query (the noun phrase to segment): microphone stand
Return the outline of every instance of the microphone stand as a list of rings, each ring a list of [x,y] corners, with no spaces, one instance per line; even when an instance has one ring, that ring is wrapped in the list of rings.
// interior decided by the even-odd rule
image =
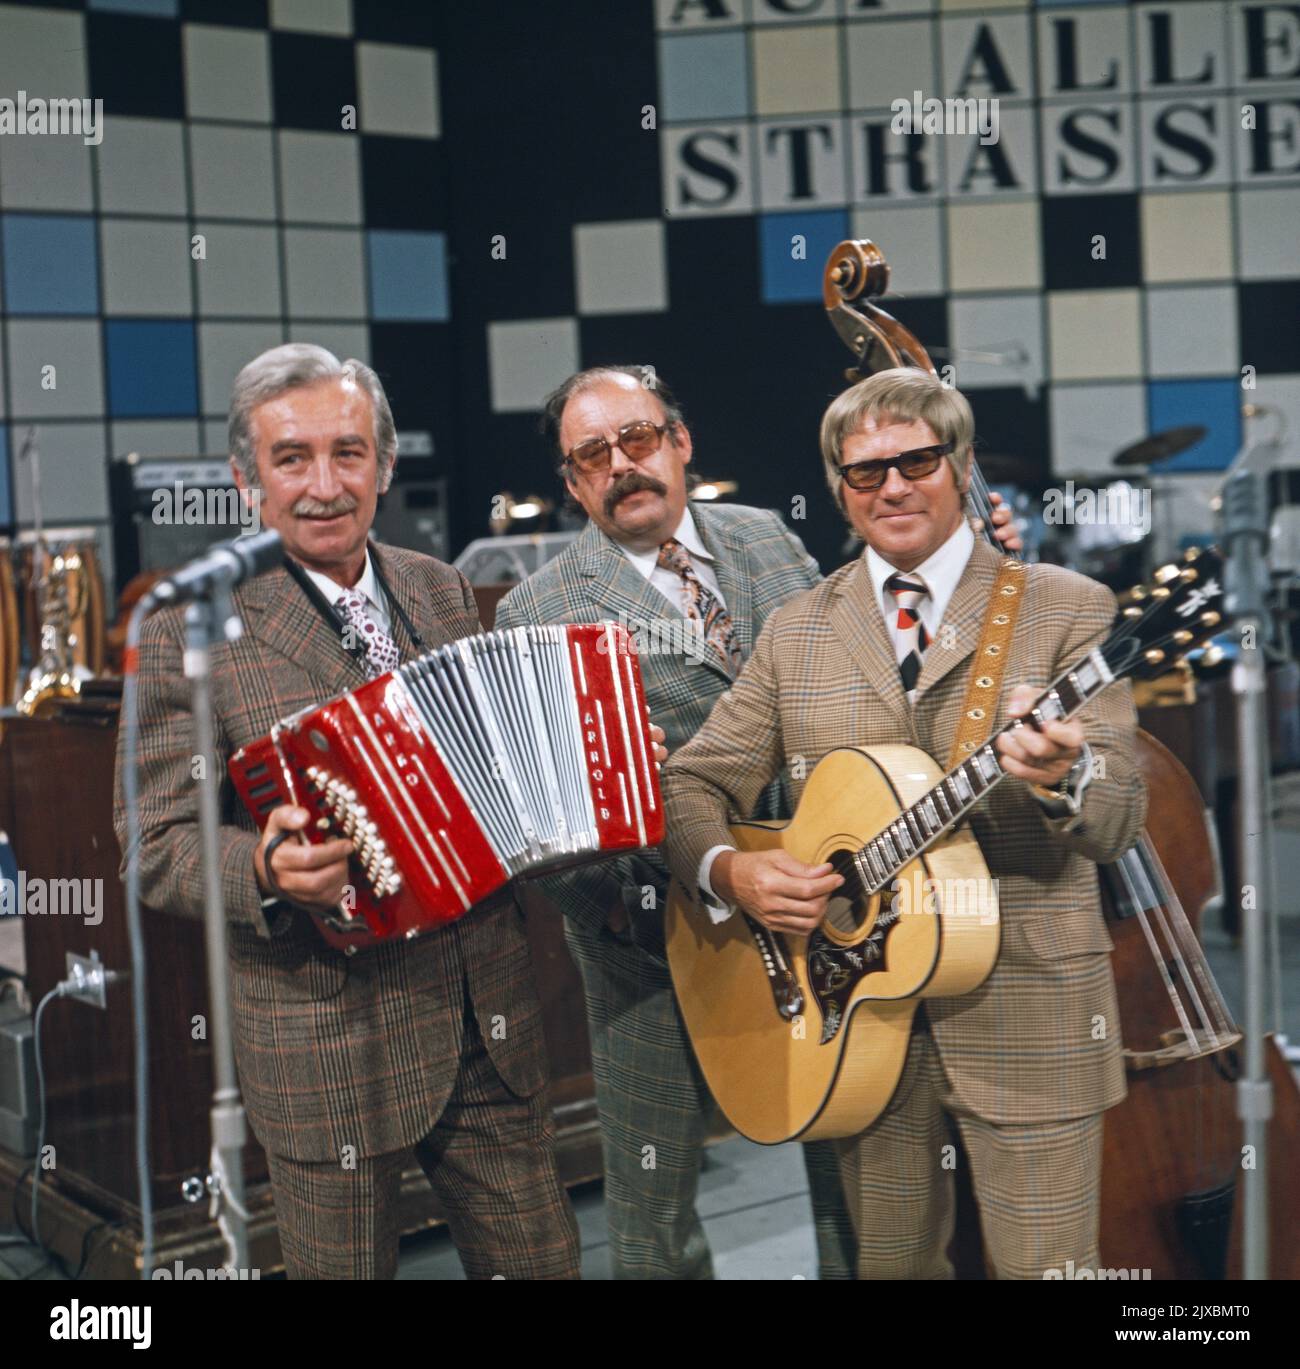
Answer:
[[[1269,1177],[1268,1124],[1273,1114],[1273,1091],[1268,1075],[1266,1049],[1266,921],[1275,915],[1272,855],[1269,748],[1266,712],[1266,644],[1269,626],[1267,546],[1270,528],[1260,475],[1250,468],[1253,451],[1243,455],[1221,489],[1226,614],[1242,631],[1242,650],[1231,676],[1237,711],[1244,885],[1255,895],[1242,900],[1245,1069],[1237,1084],[1237,1112],[1243,1124],[1243,1142],[1255,1165],[1244,1169],[1243,1276],[1251,1281],[1269,1278]]]
[[[186,637],[183,672],[190,681],[196,748],[202,761],[199,785],[199,813],[204,884],[204,918],[209,998],[210,1028],[215,1085],[210,1113],[212,1142],[209,1179],[210,1217],[215,1218],[225,1242],[228,1266],[236,1277],[249,1266],[242,1152],[246,1139],[246,1120],[238,1086],[234,1059],[226,926],[221,885],[218,788],[215,766],[210,677],[210,655],[212,644],[230,639],[232,619],[236,636],[240,625],[225,585],[214,582],[210,590],[189,602],[185,613]]]

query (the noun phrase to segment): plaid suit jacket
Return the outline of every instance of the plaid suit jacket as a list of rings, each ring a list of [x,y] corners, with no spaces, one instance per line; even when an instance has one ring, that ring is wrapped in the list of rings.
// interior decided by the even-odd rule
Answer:
[[[963,1104],[991,1122],[1022,1123],[1064,1119],[1099,1111],[1121,1100],[1125,1090],[1116,999],[1095,863],[1114,860],[1138,838],[1146,813],[1146,789],[1132,759],[1137,719],[1127,682],[1100,694],[1079,716],[1091,747],[1106,768],[1086,791],[1079,820],[1050,819],[1025,783],[1008,777],[975,811],[970,822],[999,889],[1002,946],[994,972],[979,989],[957,999],[927,1001],[926,1010],[946,1073]],[[698,866],[709,847],[728,840],[727,813],[741,811],[794,756],[804,759],[790,780],[795,801],[816,762],[837,746],[906,743],[922,748],[945,767],[1000,555],[980,541],[953,595],[943,626],[928,649],[912,707],[903,691],[893,649],[862,556],[773,616],[740,677],[692,741],[671,756],[664,773],[668,859],[673,873],[699,909]],[[1028,578],[993,730],[1006,724],[1005,701],[1017,683],[1044,687],[1105,636],[1116,607],[1107,588],[1060,567],[1032,565]]]
[[[241,1085],[254,1133],[267,1150],[303,1161],[337,1161],[345,1145],[363,1157],[404,1149],[428,1133],[443,1110],[458,1071],[465,1012],[465,976],[480,1031],[496,1068],[513,1091],[527,1097],[545,1085],[546,1070],[540,1013],[520,912],[505,893],[457,923],[414,941],[389,944],[348,956],[327,946],[303,910],[272,938],[263,917],[251,859],[260,837],[224,772],[229,755],[286,716],[361,685],[365,674],[285,570],[279,569],[242,585],[233,597],[246,627],[242,638],[213,649],[212,690],[220,778],[222,887],[229,929],[234,1031]],[[183,622],[177,608],[159,613],[144,626],[139,654],[141,878],[144,901],[161,910],[201,918],[203,902],[189,687],[182,670]],[[428,650],[480,629],[471,589],[458,571],[425,555],[371,543],[371,550]],[[116,829],[123,849],[127,840],[119,742]],[[392,632],[405,658],[416,652],[398,619]]]
[[[705,721],[715,701],[729,689],[733,680],[717,650],[673,650],[675,630],[685,623],[680,606],[669,601],[631,564],[621,547],[591,522],[566,550],[506,595],[498,606],[495,626],[503,629],[529,624],[580,623],[609,619],[625,623],[639,649],[644,690],[651,721],[664,728],[670,753],[685,744]],[[775,512],[745,506],[692,504],[692,514],[703,543],[713,557],[718,581],[745,658],[772,612],[819,580],[820,568]],[[668,883],[668,869],[657,852],[589,866],[539,881],[550,897],[576,922],[600,930],[612,905],[624,902],[634,942],[663,960],[662,899]],[[753,802],[756,816],[775,816],[785,809],[783,797],[776,788]]]

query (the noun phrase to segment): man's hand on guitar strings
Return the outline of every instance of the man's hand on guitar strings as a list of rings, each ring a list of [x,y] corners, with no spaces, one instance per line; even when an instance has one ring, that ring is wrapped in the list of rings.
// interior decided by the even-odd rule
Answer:
[[[780,848],[754,852],[723,851],[714,861],[709,877],[715,893],[727,903],[736,904],[763,923],[770,931],[809,936],[825,918],[829,897],[843,884],[843,879],[828,862],[811,867]]]
[[[1082,726],[1077,720],[1065,721],[1057,720],[1046,723],[1040,732],[1027,726],[1000,735],[996,743],[1003,769],[1009,774],[1045,788],[1053,788],[1062,781],[1082,754],[1084,735]],[[1008,701],[1008,712],[1013,717],[1021,717],[1029,712],[1042,690],[1021,684],[1014,689]]]

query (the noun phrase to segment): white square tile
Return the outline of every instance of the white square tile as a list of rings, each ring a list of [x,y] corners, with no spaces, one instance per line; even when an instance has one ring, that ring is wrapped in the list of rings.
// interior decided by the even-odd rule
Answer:
[[[104,409],[103,364],[99,321],[50,321],[10,319],[7,326],[7,352],[12,415],[15,419],[98,416]],[[53,388],[42,388],[44,367],[52,365]]]
[[[335,35],[348,36],[353,32],[351,0],[270,0],[270,20],[272,28]]]
[[[1050,389],[1050,409],[1052,470],[1062,476],[1093,472],[1115,478],[1113,459],[1116,452],[1135,441],[1147,432],[1146,389],[1144,383],[1131,381],[1113,384],[1052,385]]]
[[[242,323],[205,321],[198,325],[198,346],[200,370],[202,412],[206,415],[223,415],[227,413],[234,379],[242,367],[266,350],[281,344],[284,340],[280,323]]]
[[[188,211],[184,150],[184,123],[174,121],[106,117],[104,142],[94,150],[101,211],[185,216]]]
[[[360,145],[355,134],[347,132],[324,133],[283,130],[278,134],[281,205],[282,217],[289,222],[360,224],[363,218],[360,160]]]
[[[189,129],[195,216],[273,220],[276,214],[271,130],[193,124]]]
[[[583,315],[664,311],[668,307],[664,226],[660,219],[574,226],[575,275],[579,313]]]
[[[202,427],[203,456],[229,456],[228,423],[223,419],[204,420]]]
[[[546,395],[579,368],[579,342],[577,318],[557,318],[489,323],[488,328],[488,346],[493,410],[498,413],[539,411]]]
[[[81,423],[55,422],[38,424],[37,438],[40,458],[42,518],[46,526],[106,519],[110,512],[108,485],[107,441],[103,421]],[[30,464],[18,461],[15,457],[11,462],[13,470],[14,505],[19,523],[31,523],[34,515]]]
[[[1186,289],[1157,288],[1144,291],[1147,315],[1149,359],[1149,374],[1153,376],[1226,376],[1238,374],[1239,353],[1236,286],[1201,286]]]
[[[360,104],[360,125],[364,132],[433,137],[441,135],[436,51],[426,48],[362,42],[357,44],[358,93]]]
[[[367,311],[363,236],[361,231],[289,228],[284,233],[289,313],[298,318],[365,318]]]
[[[1278,188],[1240,189],[1235,196],[1242,279],[1293,279],[1300,275],[1300,253],[1296,251],[1300,212],[1300,189]]]
[[[367,325],[358,323],[336,323],[289,320],[287,342],[309,342],[325,348],[342,361],[354,358],[370,365],[370,349],[369,330]]]
[[[204,238],[206,254],[197,264],[199,312],[204,316],[280,317],[281,313],[279,254],[276,229],[270,227],[211,223],[199,220],[194,230]]]
[[[183,34],[188,114],[192,118],[228,119],[240,122],[269,123],[272,116],[269,39],[266,32],[225,27],[185,24]]]
[[[787,212],[804,211],[819,207],[842,207],[846,202],[845,175],[847,158],[843,144],[843,121],[836,117],[820,116],[793,116],[759,122],[755,129],[759,164],[760,206],[764,211]],[[768,31],[779,37],[785,30],[774,28]]]
[[[1142,322],[1139,291],[1127,289],[1048,292],[1048,303],[1051,377],[1058,380],[1083,379],[1117,379],[1142,373]]]
[[[890,269],[890,295],[902,298],[944,294],[946,278],[942,244],[942,210],[936,206],[919,206],[911,208],[860,208],[853,211],[852,232],[855,237],[865,237],[877,243],[885,253]],[[888,312],[893,312],[887,297],[882,303]]]
[[[110,424],[110,453],[113,459],[120,459],[132,452],[138,452],[142,456],[176,456],[181,457],[202,455],[198,421],[169,419],[116,422]]]
[[[842,104],[840,72],[840,28],[834,24],[814,24],[790,28],[759,28],[751,31],[749,47],[753,85],[752,109],[758,114],[767,115],[838,111]]]
[[[956,386],[963,390],[978,388],[1037,387],[1044,376],[1041,301],[1037,295],[1020,294],[1001,296],[955,296],[950,300],[951,347],[957,353],[952,363],[956,369]],[[963,358],[961,351],[974,351],[1003,354],[1005,365]]]
[[[1042,272],[1038,199],[1009,202],[956,203],[946,206],[950,289],[956,291],[987,291],[1041,288]]]
[[[100,276],[104,311],[109,314],[148,315],[186,315],[193,312],[189,226],[184,222],[112,219],[100,219]]]
[[[1140,207],[1144,282],[1229,279],[1234,276],[1233,231],[1233,199],[1240,201],[1242,191],[1233,196],[1224,190],[1165,194],[1145,193],[1140,196]]]
[[[0,95],[16,100],[18,89],[25,89],[32,97],[84,98],[90,96],[86,62],[87,46],[83,14],[4,4],[0,9]]]
[[[5,136],[0,139],[0,203],[6,210],[89,211],[93,208],[91,165],[92,150],[79,136]],[[12,93],[6,91],[5,98],[13,98]]]
[[[846,31],[849,107],[855,110],[886,108],[897,98],[912,99],[915,90],[921,90],[925,97],[939,94],[935,60],[937,41],[936,26],[929,18],[914,20],[880,20],[871,24],[848,25]]]

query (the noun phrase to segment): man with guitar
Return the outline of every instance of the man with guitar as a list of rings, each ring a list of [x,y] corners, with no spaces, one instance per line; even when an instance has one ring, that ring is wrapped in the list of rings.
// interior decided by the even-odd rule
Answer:
[[[671,390],[650,366],[601,366],[571,376],[546,401],[543,426],[557,457],[566,490],[591,520],[577,542],[500,601],[495,627],[621,619],[639,639],[654,638],[640,661],[649,711],[666,730],[670,752],[690,739],[732,680],[770,615],[818,581],[818,567],[778,515],[768,510],[689,502],[692,437]],[[565,913],[567,942],[583,974],[604,1153],[606,1206],[613,1275],[619,1278],[704,1278],[712,1276],[712,1259],[694,1203],[711,1099],[698,1071],[673,995],[662,935],[668,871],[656,852],[550,877],[542,885]],[[822,1278],[852,1277],[852,1230],[841,1200],[836,1157],[828,1145],[805,1148]],[[784,806],[778,790],[753,798],[745,811],[776,814]],[[997,510],[997,537],[1013,550],[1019,545],[1007,510]]]
[[[823,419],[821,442],[827,480],[849,523],[867,544],[864,555],[772,615],[737,683],[665,769],[669,864],[698,918],[716,923],[742,912],[774,933],[803,938],[819,927],[842,880],[830,864],[807,866],[782,849],[737,851],[729,834],[728,815],[747,813],[765,787],[788,765],[795,800],[817,761],[837,747],[909,743],[943,761],[963,720],[979,716],[979,741],[1028,709],[1041,691],[1106,635],[1116,609],[1108,589],[1062,568],[1038,564],[1023,571],[1008,646],[989,652],[983,623],[1003,557],[975,539],[963,514],[975,425],[966,398],[921,370],[893,369],[858,383],[833,401]],[[991,1271],[1003,1278],[1042,1278],[1048,1270],[1096,1266],[1103,1112],[1125,1096],[1118,1014],[1094,864],[1113,860],[1136,839],[1145,817],[1146,791],[1131,758],[1137,717],[1123,682],[1090,703],[1073,721],[1051,721],[998,738],[999,761],[1009,776],[970,816],[1000,902],[1002,943],[994,970],[977,989],[959,998],[929,999],[915,1015],[901,1078],[884,1112],[859,1135],[835,1142],[857,1237],[859,1278],[951,1278],[947,1247],[953,1230],[952,1125],[966,1145]],[[982,689],[987,708],[973,708],[968,693]]]

